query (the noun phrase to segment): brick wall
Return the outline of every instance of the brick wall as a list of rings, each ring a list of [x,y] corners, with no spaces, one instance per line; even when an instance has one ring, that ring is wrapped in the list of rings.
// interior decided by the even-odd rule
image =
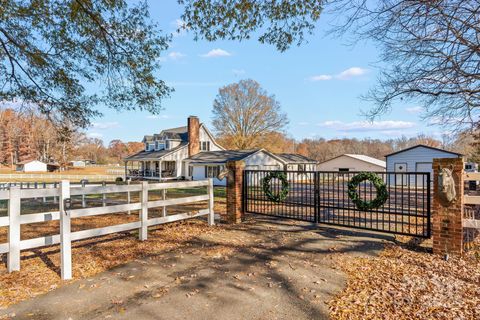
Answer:
[[[433,166],[434,173],[433,176],[433,189],[432,216],[432,226],[433,252],[437,254],[461,254],[463,250],[463,228],[462,223],[464,206],[463,197],[463,173],[464,163],[462,158],[443,158],[441,159],[434,159]],[[457,197],[449,204],[443,203],[439,195],[439,174],[442,168],[447,168],[452,169]]]
[[[243,174],[245,166],[244,161],[230,161],[226,163],[226,167],[230,172],[227,178],[227,187],[226,191],[227,199],[227,210],[226,221],[229,223],[240,223],[243,219],[243,204],[242,200],[243,184]]]

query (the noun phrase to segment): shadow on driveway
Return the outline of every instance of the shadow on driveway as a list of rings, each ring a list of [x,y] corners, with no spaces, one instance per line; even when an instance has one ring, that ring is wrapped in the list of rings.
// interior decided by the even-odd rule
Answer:
[[[225,231],[198,237],[178,249],[128,263],[88,279],[76,281],[46,294],[10,307],[0,314],[15,314],[15,319],[212,319],[328,319],[328,301],[345,286],[345,276],[338,267],[335,257],[339,255],[351,257],[375,255],[382,249],[384,240],[391,241],[393,237],[381,234],[327,227],[300,221],[283,220],[262,216],[249,216],[243,224],[224,227]]]

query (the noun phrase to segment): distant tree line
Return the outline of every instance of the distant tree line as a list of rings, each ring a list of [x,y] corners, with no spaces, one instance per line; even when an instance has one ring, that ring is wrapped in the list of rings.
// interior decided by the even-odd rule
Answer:
[[[53,162],[58,163],[63,167],[67,166],[69,161],[77,159],[85,159],[92,160],[98,163],[119,163],[126,156],[142,149],[144,144],[137,142],[123,142],[119,140],[114,140],[106,147],[101,139],[88,137],[84,131],[75,126],[66,126],[58,127],[36,109],[23,108],[18,110],[8,108],[0,110],[0,164],[10,166],[22,161],[34,159],[49,163]]]

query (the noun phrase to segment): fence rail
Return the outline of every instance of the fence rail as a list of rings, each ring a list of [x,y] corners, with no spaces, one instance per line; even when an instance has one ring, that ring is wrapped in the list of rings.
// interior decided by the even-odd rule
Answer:
[[[21,173],[15,174],[0,174],[0,180],[35,179],[39,180],[50,179],[55,179],[59,181],[62,180],[84,180],[100,181],[104,180],[113,181],[119,176],[123,177],[125,173],[123,171],[121,174],[97,175],[87,175],[53,174],[26,174]]]
[[[7,190],[0,190],[0,200],[8,200],[8,216],[0,217],[0,227],[8,226],[9,230],[7,243],[0,244],[0,253],[8,253],[7,266],[9,272],[20,270],[20,251],[60,243],[61,251],[61,275],[63,280],[72,278],[71,251],[71,242],[88,238],[137,229],[139,230],[139,240],[147,240],[147,227],[202,216],[208,216],[208,225],[214,225],[214,210],[213,179],[209,180],[169,183],[161,183],[149,184],[145,181],[141,184],[106,186],[86,186],[82,188],[72,187],[68,181],[62,181],[58,189],[21,189],[16,185]],[[139,210],[139,221],[93,229],[71,232],[71,219],[83,217],[131,211]],[[71,196],[94,194],[128,193],[128,202],[130,202],[130,192],[136,192],[140,193],[139,202],[112,205],[101,207],[70,209]],[[21,240],[20,229],[22,224],[51,221],[60,219],[60,234],[25,240]],[[21,215],[21,199],[34,197],[59,197],[59,210],[25,215]],[[207,209],[202,209],[195,212],[167,215],[166,207],[174,205],[197,202],[208,201]],[[165,198],[165,190],[172,189],[192,188],[193,187],[207,187],[207,194],[170,199]],[[162,207],[162,217],[148,218],[148,209]],[[149,192],[158,190],[163,191],[163,200],[149,200]]]

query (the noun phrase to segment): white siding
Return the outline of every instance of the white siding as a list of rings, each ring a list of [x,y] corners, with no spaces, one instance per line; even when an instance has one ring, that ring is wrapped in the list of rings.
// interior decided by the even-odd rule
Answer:
[[[194,166],[193,167],[193,172],[192,179],[195,180],[202,180],[207,178],[205,175],[205,165],[196,165]],[[213,184],[217,186],[226,186],[226,178],[220,180],[215,177],[213,179]]]
[[[415,148],[398,153],[387,157],[387,171],[391,172],[395,172],[395,163],[404,163],[407,165],[406,172],[416,172],[417,163],[422,163],[425,165],[419,165],[422,169],[426,168],[425,163],[433,163],[433,159],[438,158],[457,158],[457,155],[442,151],[423,147],[420,146]],[[428,172],[432,172],[431,166]]]
[[[245,169],[250,170],[283,170],[283,163],[263,151],[260,151],[250,156],[245,159],[245,165],[246,165]]]
[[[199,135],[199,140],[201,144],[204,141],[209,141],[210,143],[210,151],[213,151],[224,150],[222,149],[216,145],[207,132],[204,126],[202,126],[204,125],[200,126]]]
[[[21,166],[21,171],[26,172],[46,172],[47,170],[47,165],[44,163],[40,161],[35,160],[24,164],[25,165]]]
[[[372,163],[365,162],[355,158],[344,155],[324,162],[317,165],[317,169],[320,171],[337,171],[341,168],[347,168],[351,171],[385,171],[385,168]]]
[[[188,157],[188,146],[185,146],[167,155],[162,158],[162,161],[176,161],[176,173],[177,177],[185,176],[186,174],[184,171],[184,167],[182,161],[186,158]]]

